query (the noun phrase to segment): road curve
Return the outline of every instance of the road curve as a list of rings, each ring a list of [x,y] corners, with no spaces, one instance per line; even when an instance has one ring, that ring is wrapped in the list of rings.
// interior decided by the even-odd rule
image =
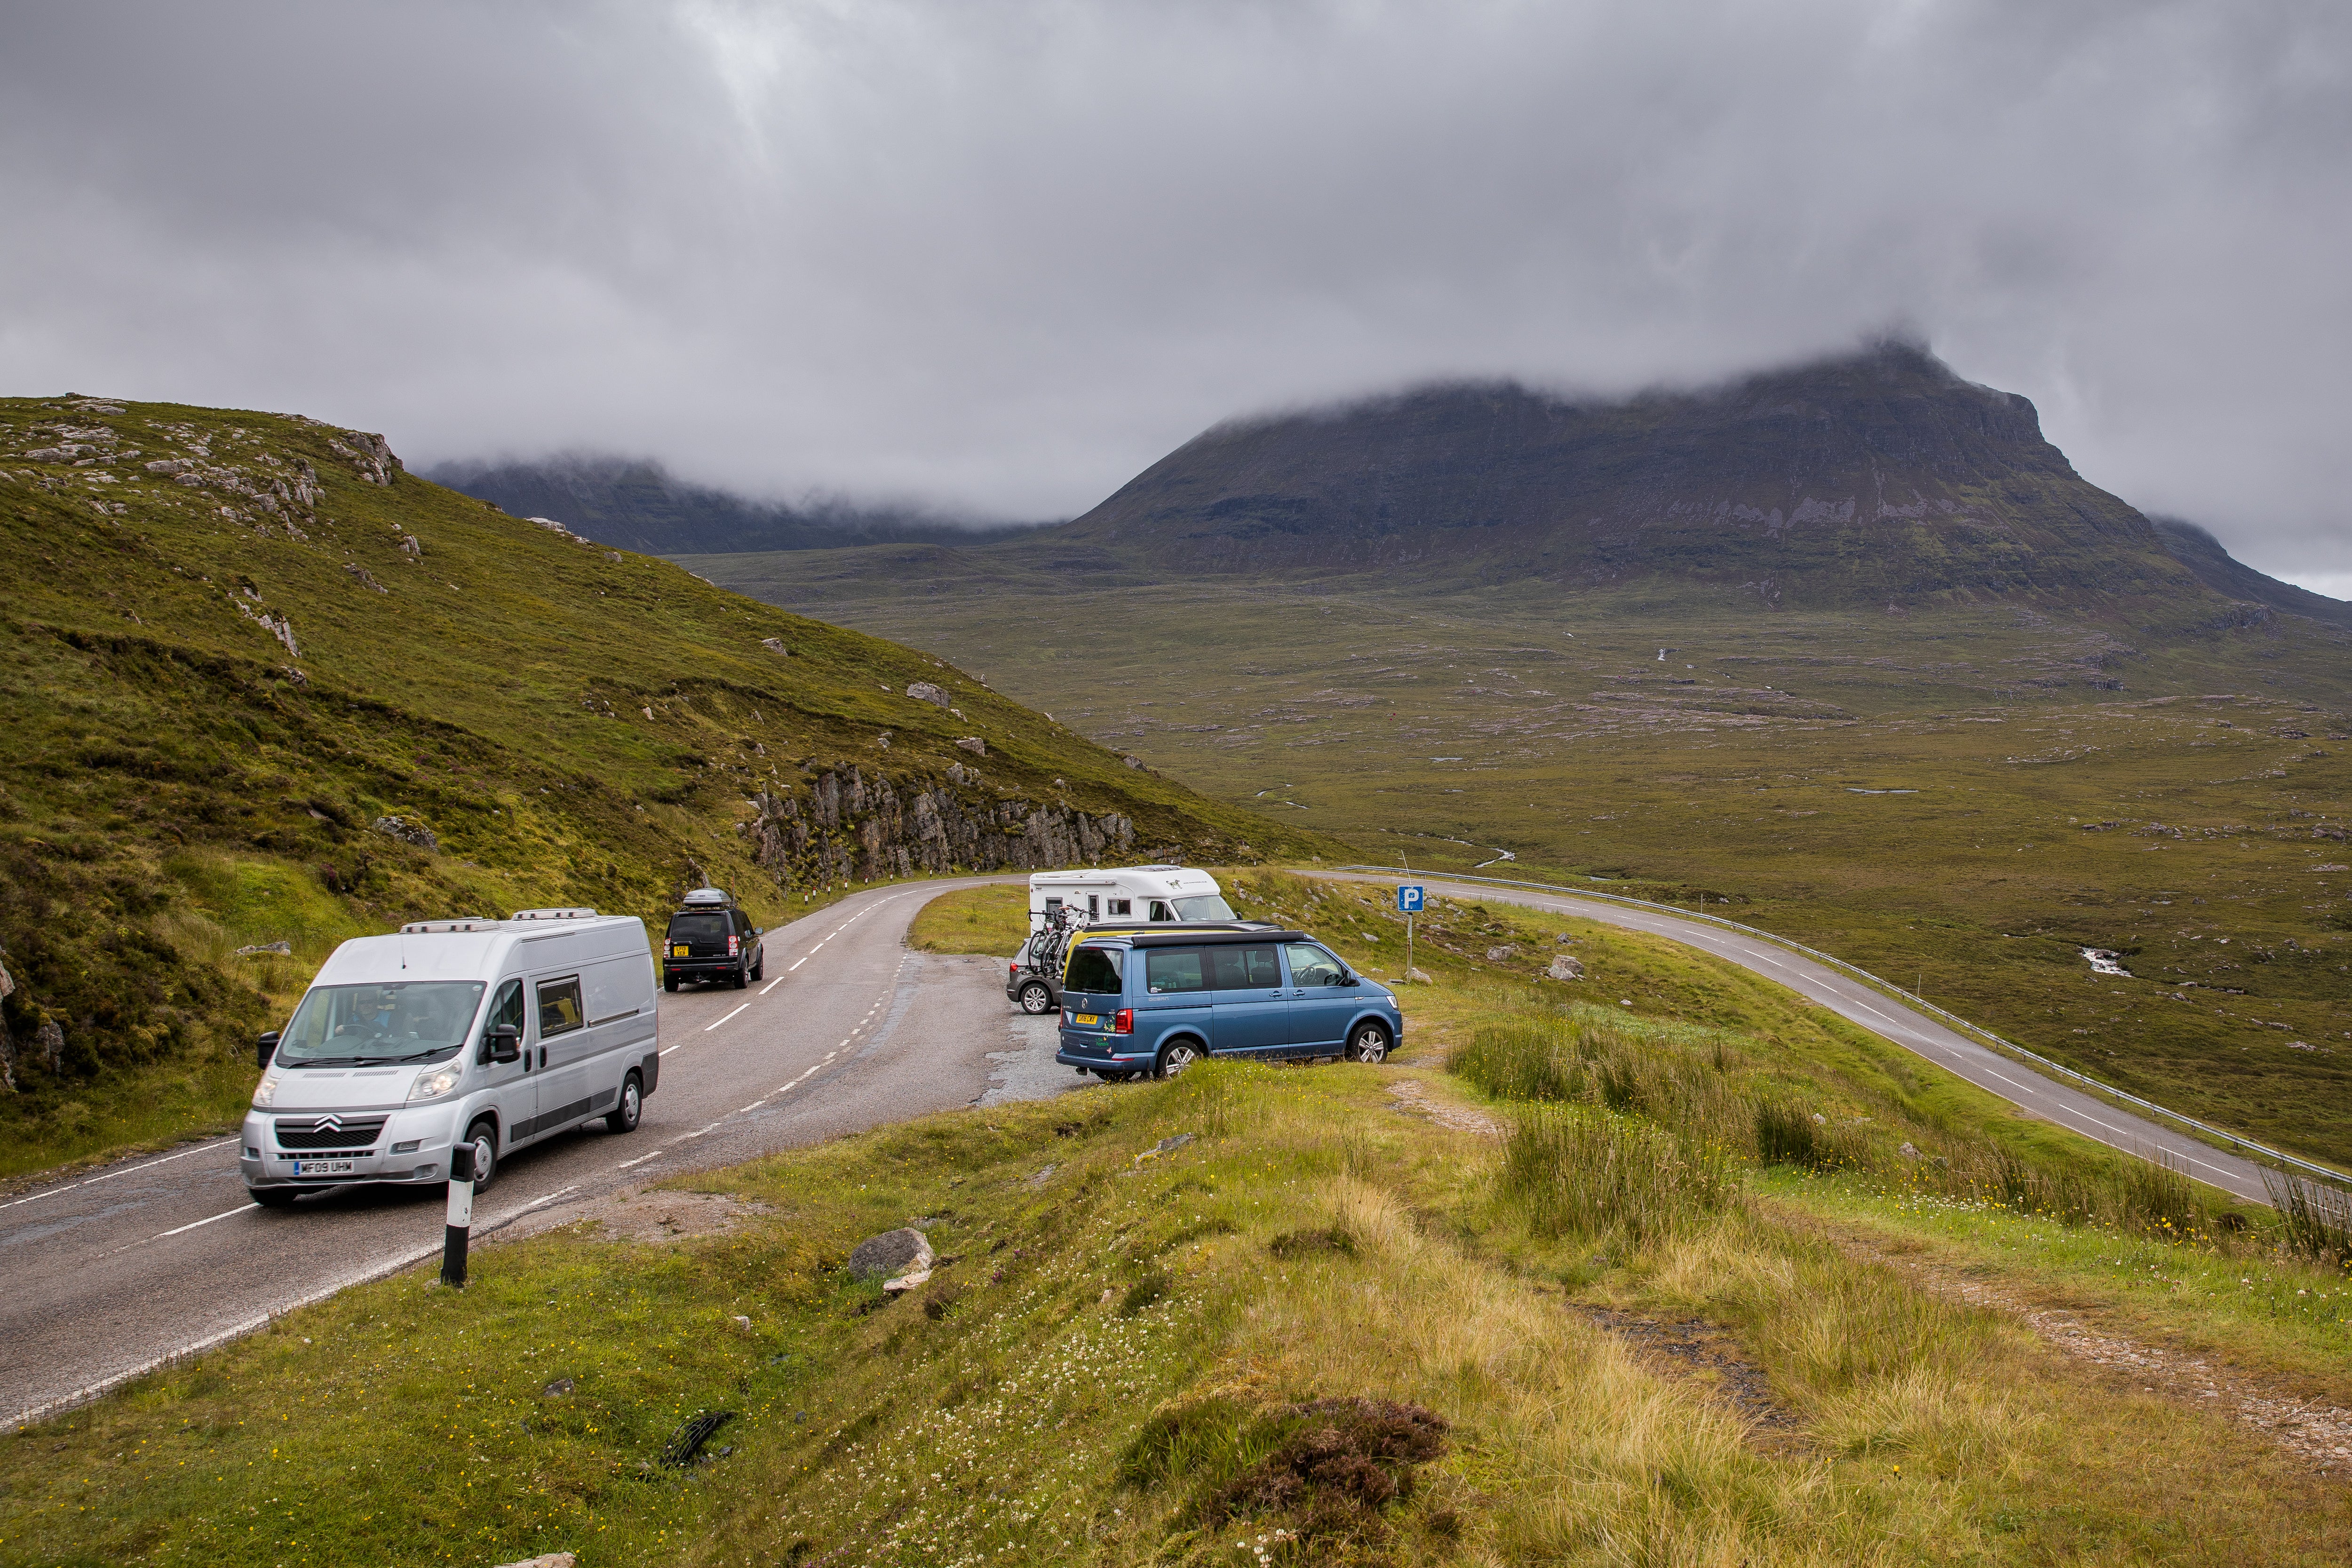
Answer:
[[[990,1058],[1010,1043],[999,960],[920,954],[903,945],[914,912],[936,895],[993,878],[872,889],[766,934],[766,981],[743,991],[690,988],[659,1001],[662,1073],[635,1132],[614,1135],[598,1121],[513,1156],[477,1202],[476,1233],[563,1212],[614,1191],[974,1101],[989,1088]],[[0,1406],[22,1422],[72,1404],[145,1369],[251,1330],[292,1307],[438,1253],[444,1189],[339,1188],[281,1211],[251,1205],[236,1167],[236,1139],[226,1138],[89,1171],[0,1198]]]
[[[2121,1110],[2090,1094],[2049,1079],[1827,965],[1769,941],[1699,921],[1601,900],[1450,881],[1439,877],[1412,876],[1433,894],[1469,901],[1507,903],[1588,919],[1675,940],[1774,980],[1858,1025],[2035,1115],[2125,1152],[2166,1163],[2235,1197],[2268,1205],[2261,1167],[2158,1123]],[[1394,885],[1400,878],[1329,872],[1341,879]]]

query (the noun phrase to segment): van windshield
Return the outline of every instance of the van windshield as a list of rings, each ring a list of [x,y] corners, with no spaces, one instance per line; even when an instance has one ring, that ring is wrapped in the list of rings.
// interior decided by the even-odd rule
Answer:
[[[308,993],[280,1040],[275,1058],[280,1065],[310,1067],[377,1065],[415,1061],[456,1050],[464,1041],[486,986],[480,982],[416,982],[314,987]]]
[[[1173,902],[1178,920],[1189,921],[1230,921],[1237,918],[1229,903],[1221,895],[1206,895],[1175,899]]]

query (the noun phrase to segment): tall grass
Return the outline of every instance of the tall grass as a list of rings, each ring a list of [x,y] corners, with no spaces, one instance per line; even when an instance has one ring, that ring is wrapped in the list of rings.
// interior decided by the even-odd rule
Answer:
[[[2334,1268],[2352,1268],[2352,1194],[2313,1184],[2291,1173],[2263,1169],[2265,1188],[2279,1216],[2280,1246],[2292,1256]]]
[[[1806,1101],[1803,1086],[1756,1074],[1712,1031],[1599,1017],[1532,1017],[1522,1015],[1481,1025],[1450,1063],[1453,1071],[1498,1099],[1550,1106],[1576,1106],[1650,1119],[1681,1147],[1741,1149],[1761,1164],[1867,1173],[1922,1190],[2077,1226],[2099,1225],[2175,1241],[2210,1241],[2218,1235],[2211,1210],[2179,1168],[2158,1161],[2133,1160],[2108,1170],[2081,1168],[1939,1132],[1923,1126],[1825,1116]],[[2300,1200],[2303,1256],[2352,1256],[2352,1203],[2332,1209],[2326,1193],[2309,1193]]]
[[[1637,1246],[1682,1234],[1705,1216],[1721,1213],[1738,1203],[1738,1176],[1723,1149],[1681,1139],[1656,1123],[1585,1108],[1532,1108],[1518,1119],[1505,1151],[1502,1189],[1523,1210],[1531,1230],[1539,1236],[1618,1236]]]

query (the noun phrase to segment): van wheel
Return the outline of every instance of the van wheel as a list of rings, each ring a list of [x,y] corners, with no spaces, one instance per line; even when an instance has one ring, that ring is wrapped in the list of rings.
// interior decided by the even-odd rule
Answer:
[[[1387,1028],[1380,1023],[1368,1021],[1357,1026],[1346,1052],[1348,1058],[1362,1063],[1376,1064],[1384,1060],[1391,1047],[1391,1039]]]
[[[1043,1015],[1052,1010],[1054,1005],[1051,990],[1044,982],[1033,981],[1021,985],[1018,994],[1018,1004],[1023,1013],[1031,1016]]]
[[[298,1189],[280,1187],[268,1188],[248,1188],[249,1196],[255,1204],[267,1208],[280,1209],[292,1206],[299,1195]]]
[[[490,1185],[496,1174],[498,1161],[498,1131],[496,1122],[486,1117],[476,1121],[469,1128],[465,1141],[473,1144],[476,1176],[472,1184],[475,1193],[479,1194]]]
[[[642,1112],[642,1087],[639,1074],[633,1069],[625,1079],[617,1105],[604,1119],[607,1129],[615,1134],[625,1134],[634,1131],[639,1123]]]
[[[1154,1075],[1160,1079],[1172,1079],[1202,1058],[1202,1051],[1194,1042],[1181,1040],[1170,1045],[1160,1052]]]

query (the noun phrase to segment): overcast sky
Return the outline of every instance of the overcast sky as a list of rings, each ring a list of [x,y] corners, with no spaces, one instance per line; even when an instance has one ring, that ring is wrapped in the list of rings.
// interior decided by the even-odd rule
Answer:
[[[2143,508],[2189,515],[2264,570],[2352,597],[2352,7],[2346,5],[1629,0],[1626,4],[994,3],[654,4],[20,3],[0,18],[0,386],[297,410],[385,433],[408,462],[587,448],[659,457],[686,476],[775,496],[820,489],[1021,517],[1075,515],[1201,427],[1235,414],[1444,376],[1502,374],[1601,392],[1711,377],[1832,350],[1907,322],[1966,376],[2028,395],[2083,473]]]

